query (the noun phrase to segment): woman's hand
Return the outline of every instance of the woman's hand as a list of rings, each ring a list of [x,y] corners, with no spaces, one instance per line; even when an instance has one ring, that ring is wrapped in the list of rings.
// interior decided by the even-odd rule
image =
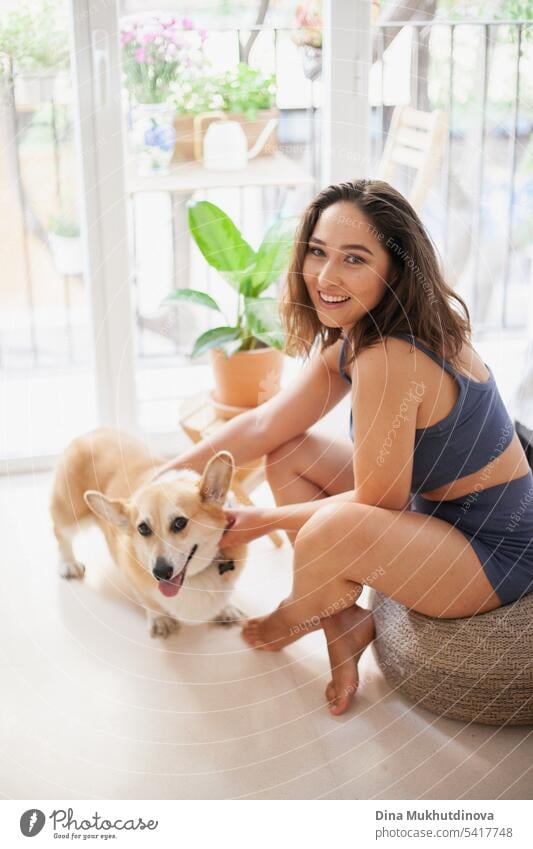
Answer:
[[[229,547],[245,544],[265,534],[269,533],[272,529],[271,525],[268,520],[265,509],[257,506],[244,506],[246,507],[227,508],[225,513],[228,525],[220,541],[219,546],[222,550]]]

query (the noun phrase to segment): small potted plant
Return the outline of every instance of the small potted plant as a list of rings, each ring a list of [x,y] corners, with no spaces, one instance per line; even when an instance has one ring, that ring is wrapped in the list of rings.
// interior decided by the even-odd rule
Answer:
[[[213,119],[220,118],[218,113],[224,112],[229,120],[239,121],[245,133],[249,148],[254,146],[267,123],[279,114],[275,104],[276,96],[276,81],[274,75],[266,75],[261,71],[239,62],[236,68],[222,73],[214,74],[207,73],[196,77],[183,77],[177,80],[174,90],[173,102],[176,110],[175,123],[177,138],[175,156],[177,160],[193,160],[195,142],[193,124],[194,116],[204,113],[214,112]],[[273,153],[277,147],[276,135],[272,133],[260,154]],[[206,114],[206,120],[201,127],[204,133],[207,129],[209,116]]]
[[[198,357],[209,351],[215,379],[214,403],[222,416],[234,414],[268,400],[279,388],[283,362],[283,332],[280,324],[278,298],[266,294],[280,279],[286,268],[293,241],[297,218],[278,219],[268,230],[258,250],[254,251],[231,220],[222,209],[207,201],[200,201],[190,206],[188,211],[189,229],[199,249],[211,267],[216,269],[237,294],[237,311],[233,322],[228,321],[201,334],[194,343],[191,357]],[[223,314],[217,302],[205,292],[186,288],[174,290],[164,301],[165,305],[181,302],[198,305]]]
[[[48,242],[57,272],[62,275],[81,275],[83,271],[83,257],[79,225],[74,215],[63,210],[58,214],[50,219],[48,230]]]
[[[202,48],[206,33],[194,30],[192,22],[186,17],[179,22],[176,18],[166,15],[124,17],[121,22],[121,37],[124,74],[127,88],[135,103],[132,116],[132,140],[139,173],[144,174],[165,173],[168,169],[174,150],[176,135],[173,122],[175,109],[169,102],[172,86],[178,75],[193,76],[194,71],[204,67],[206,61]]]

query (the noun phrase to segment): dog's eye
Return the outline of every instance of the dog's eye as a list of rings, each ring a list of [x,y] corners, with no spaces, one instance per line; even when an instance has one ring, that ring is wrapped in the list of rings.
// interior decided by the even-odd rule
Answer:
[[[138,525],[137,529],[141,535],[146,536],[148,536],[152,534],[152,530],[151,529],[146,522],[142,522]]]
[[[171,525],[171,532],[178,532],[185,528],[188,522],[188,520],[186,517],[180,516],[173,521]]]

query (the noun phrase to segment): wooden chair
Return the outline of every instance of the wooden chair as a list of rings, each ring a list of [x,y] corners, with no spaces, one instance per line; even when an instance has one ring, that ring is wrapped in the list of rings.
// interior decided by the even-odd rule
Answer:
[[[395,174],[398,166],[405,166],[416,171],[413,184],[407,199],[417,211],[421,209],[429,192],[444,151],[448,127],[447,115],[442,109],[429,112],[420,111],[408,106],[398,106],[394,110],[389,131],[378,170],[378,178],[394,184]]]
[[[218,417],[216,411],[213,406],[208,392],[201,392],[184,400],[181,407],[180,424],[183,430],[195,444],[216,431],[224,424],[224,420]],[[264,457],[236,468],[231,489],[239,503],[248,506],[254,504],[249,494],[265,480],[264,463]],[[268,535],[278,548],[284,544],[282,536],[278,532],[272,532]]]

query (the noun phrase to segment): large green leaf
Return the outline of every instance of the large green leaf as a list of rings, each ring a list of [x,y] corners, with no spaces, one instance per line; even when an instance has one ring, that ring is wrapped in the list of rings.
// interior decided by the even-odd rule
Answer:
[[[298,221],[296,217],[279,219],[270,227],[257,252],[254,266],[251,276],[251,288],[247,294],[257,296],[269,286],[277,281],[287,266],[294,239],[294,234]]]
[[[264,297],[262,298],[245,298],[245,313],[247,326],[254,336],[270,346],[282,349],[284,342],[284,335],[279,316],[279,303],[277,299]]]
[[[175,301],[183,301],[203,306],[221,312],[220,308],[216,302],[207,294],[200,291],[187,288],[181,288],[175,290],[171,293],[163,300],[162,304],[167,305],[173,305]]]
[[[244,273],[255,262],[255,253],[228,216],[217,206],[207,201],[200,201],[189,206],[188,213],[189,229],[199,249],[209,264],[223,275],[232,286],[238,290]]]
[[[211,348],[218,347],[231,340],[236,339],[241,335],[240,327],[222,326],[211,329],[202,334],[195,342],[191,355],[193,357],[199,357]]]
[[[252,276],[252,272],[255,266],[255,263],[252,264],[240,274],[239,284],[238,286],[239,292],[242,296],[247,297],[254,295],[253,289]]]

